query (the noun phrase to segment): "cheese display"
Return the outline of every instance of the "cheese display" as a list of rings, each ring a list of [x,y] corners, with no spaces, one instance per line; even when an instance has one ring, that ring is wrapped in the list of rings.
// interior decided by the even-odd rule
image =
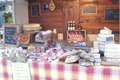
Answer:
[[[105,45],[109,43],[114,43],[114,35],[112,34],[112,30],[111,30],[106,27],[103,28],[105,29],[101,29],[100,32],[97,37],[98,44],[99,50],[104,52],[105,48]]]
[[[24,24],[23,27],[23,32],[26,33],[34,33],[34,32],[39,30],[42,29],[41,25],[36,23],[30,23],[28,24]]]

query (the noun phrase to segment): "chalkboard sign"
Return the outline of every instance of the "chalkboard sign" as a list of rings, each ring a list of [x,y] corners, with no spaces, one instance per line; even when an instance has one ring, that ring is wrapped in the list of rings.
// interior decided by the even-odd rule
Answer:
[[[5,41],[3,41],[5,45],[13,45],[18,46],[20,44],[19,41],[20,40],[17,40],[19,36],[16,34],[19,34],[21,31],[21,29],[19,25],[11,24],[4,24],[3,27],[3,40]]]
[[[5,27],[5,43],[8,44],[12,44],[16,45],[17,44],[15,40],[14,41],[13,36],[16,32],[16,28],[14,26],[13,28],[9,27]]]
[[[40,5],[38,4],[33,4],[32,7],[32,11],[31,9],[32,13],[31,11],[33,17],[41,16],[40,15]]]
[[[119,9],[106,9],[105,12],[105,20],[119,20]]]

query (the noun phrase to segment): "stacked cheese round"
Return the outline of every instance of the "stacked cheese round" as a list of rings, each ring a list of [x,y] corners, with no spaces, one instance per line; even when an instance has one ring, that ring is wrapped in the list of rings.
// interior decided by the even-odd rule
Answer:
[[[99,34],[98,35],[97,39],[98,43],[99,50],[103,52],[104,52],[105,48],[105,45],[109,43],[114,43],[114,35],[113,35],[111,30],[105,27],[103,28],[105,29],[101,29]]]
[[[28,24],[24,24],[23,27],[23,32],[26,33],[35,33],[35,32],[40,30],[41,29],[43,28],[39,25],[41,24],[35,23],[30,23]]]

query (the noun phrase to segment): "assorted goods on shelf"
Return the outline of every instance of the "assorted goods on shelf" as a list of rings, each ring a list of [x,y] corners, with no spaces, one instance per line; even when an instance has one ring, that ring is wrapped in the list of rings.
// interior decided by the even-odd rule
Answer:
[[[78,26],[78,30],[77,28],[76,30],[75,21],[68,21],[68,25],[67,38],[67,42],[70,43],[78,43],[86,41],[85,40],[85,35],[83,35],[87,33],[86,32],[85,30],[80,30],[82,29],[79,22]]]

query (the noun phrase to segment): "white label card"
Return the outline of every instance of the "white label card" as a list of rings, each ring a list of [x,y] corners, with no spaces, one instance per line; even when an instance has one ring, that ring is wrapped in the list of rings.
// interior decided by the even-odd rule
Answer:
[[[12,63],[12,68],[13,76],[14,80],[31,80],[29,69],[28,63],[22,63],[16,62],[18,63]]]

